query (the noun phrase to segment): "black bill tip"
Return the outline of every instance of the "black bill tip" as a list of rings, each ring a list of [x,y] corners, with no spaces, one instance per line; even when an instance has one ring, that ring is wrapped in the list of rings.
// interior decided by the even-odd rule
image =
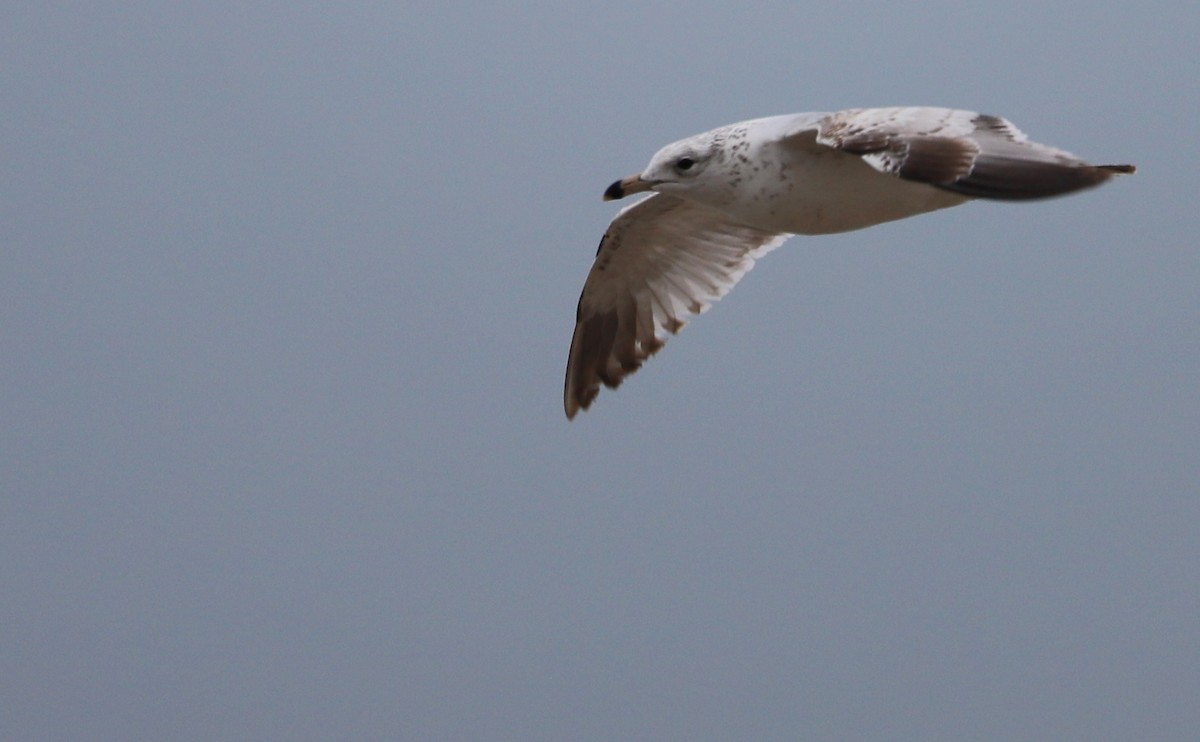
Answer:
[[[619,180],[611,184],[605,191],[603,196],[603,200],[606,201],[616,200],[624,198],[625,192],[621,181]]]

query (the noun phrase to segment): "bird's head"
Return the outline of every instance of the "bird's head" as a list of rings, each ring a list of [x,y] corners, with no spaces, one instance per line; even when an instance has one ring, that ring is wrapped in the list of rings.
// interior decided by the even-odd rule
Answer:
[[[609,201],[623,198],[632,194],[651,190],[664,193],[670,193],[688,190],[696,185],[719,149],[711,132],[669,144],[657,152],[643,171],[614,182],[604,193],[604,200]]]

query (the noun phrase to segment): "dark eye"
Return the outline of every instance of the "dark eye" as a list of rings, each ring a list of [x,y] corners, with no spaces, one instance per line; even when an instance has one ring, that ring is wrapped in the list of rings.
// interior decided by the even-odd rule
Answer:
[[[676,169],[683,171],[689,170],[695,165],[695,161],[691,158],[687,157],[683,157],[676,161]]]

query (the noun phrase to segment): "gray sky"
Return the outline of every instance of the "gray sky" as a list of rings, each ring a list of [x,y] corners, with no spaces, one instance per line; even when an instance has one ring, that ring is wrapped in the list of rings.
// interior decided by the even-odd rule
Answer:
[[[875,3],[571,4],[217,3],[9,3],[0,12],[1,192],[0,457],[0,737],[7,739],[289,739],[690,740],[771,739],[1192,740],[1200,726],[1200,279],[1196,6],[1172,2]],[[561,409],[562,378],[578,294],[600,236],[616,209],[599,195],[669,141],[729,122],[776,113],[896,104],[952,105],[1010,117],[1033,138],[1099,162],[1136,162],[1141,172],[1080,196],[1032,205],[974,204],[858,233],[789,241],[622,387],[568,425]]]

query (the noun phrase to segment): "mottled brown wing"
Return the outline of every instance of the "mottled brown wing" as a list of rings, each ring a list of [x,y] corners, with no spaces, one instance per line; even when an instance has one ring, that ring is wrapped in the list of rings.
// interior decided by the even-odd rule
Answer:
[[[970,197],[1009,200],[1027,200],[1056,196],[1099,185],[1118,173],[1134,172],[1130,165],[1108,165],[1094,166],[1065,151],[1032,142],[1010,122],[1002,118],[968,111],[920,107],[910,108],[855,109],[831,114],[820,121],[815,142],[860,157],[879,172],[928,184]]]
[[[678,332],[692,315],[700,314],[732,288],[758,258],[790,236],[774,234],[732,223],[717,211],[671,196],[655,194],[621,211],[606,231],[582,291],[566,371],[563,407],[569,420],[592,403],[602,384],[614,389],[664,344],[667,334]]]

